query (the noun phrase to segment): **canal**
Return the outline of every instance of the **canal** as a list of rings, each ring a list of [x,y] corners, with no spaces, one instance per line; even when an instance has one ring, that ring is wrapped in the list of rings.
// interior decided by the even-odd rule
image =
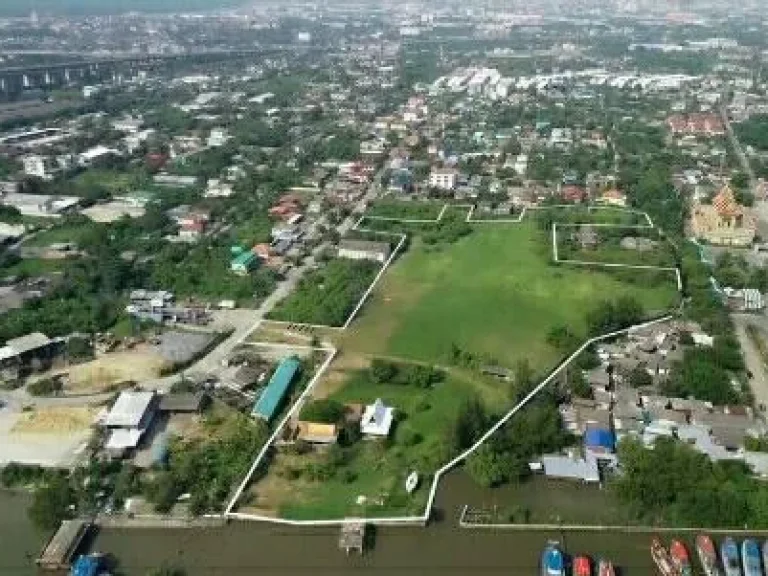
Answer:
[[[646,576],[653,573],[648,547],[650,538],[645,535],[557,533],[465,530],[458,527],[458,518],[463,504],[488,505],[488,493],[480,490],[460,471],[447,476],[438,498],[438,519],[427,528],[380,527],[376,532],[374,549],[362,556],[346,556],[337,549],[338,528],[307,529],[236,522],[223,528],[189,529],[104,529],[97,535],[92,545],[93,550],[112,553],[119,559],[121,571],[130,576],[144,576],[153,568],[166,561],[184,567],[190,576],[228,576],[263,575],[306,576],[370,574],[410,576],[483,575],[537,575],[539,553],[548,539],[561,540],[569,553],[611,558],[625,576]],[[26,519],[27,497],[0,492],[0,575],[19,576],[36,573],[31,561],[39,551],[45,536],[35,532]],[[504,501],[504,491],[491,495],[494,503]]]

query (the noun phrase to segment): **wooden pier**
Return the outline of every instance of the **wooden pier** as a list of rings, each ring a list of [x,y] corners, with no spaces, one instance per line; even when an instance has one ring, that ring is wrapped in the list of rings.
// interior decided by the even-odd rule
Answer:
[[[348,555],[352,550],[362,554],[364,550],[365,536],[365,524],[361,522],[345,522],[342,526],[339,541],[339,548],[344,550]]]
[[[61,523],[59,528],[46,545],[40,557],[36,560],[36,564],[44,569],[51,570],[65,570],[69,568],[73,557],[91,527],[91,523],[83,520],[66,520]]]

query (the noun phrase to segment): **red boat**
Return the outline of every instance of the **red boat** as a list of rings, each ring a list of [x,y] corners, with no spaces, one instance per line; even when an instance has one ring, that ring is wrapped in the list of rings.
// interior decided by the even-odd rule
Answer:
[[[669,552],[661,543],[658,538],[654,538],[651,545],[651,555],[659,571],[662,576],[680,576],[680,574],[673,563]]]
[[[615,570],[611,562],[603,559],[600,559],[598,566],[598,576],[616,576]]]
[[[573,566],[573,576],[591,576],[591,562],[589,558],[585,556],[579,556],[574,559]]]
[[[670,547],[670,555],[673,563],[678,572],[682,576],[692,576],[692,570],[690,558],[687,548],[680,540],[672,540]]]
[[[718,558],[716,548],[711,538],[708,535],[700,534],[696,538],[696,548],[698,555],[706,576],[722,576],[722,572],[719,566]]]

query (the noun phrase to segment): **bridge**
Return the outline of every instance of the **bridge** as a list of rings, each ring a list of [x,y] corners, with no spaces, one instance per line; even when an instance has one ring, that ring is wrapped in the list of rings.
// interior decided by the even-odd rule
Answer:
[[[11,99],[30,89],[49,89],[74,84],[83,84],[89,82],[100,82],[114,79],[119,75],[131,76],[139,70],[156,69],[182,62],[197,63],[208,63],[242,58],[261,57],[297,49],[307,50],[312,48],[306,45],[297,46],[291,45],[280,46],[275,45],[249,49],[201,50],[174,54],[113,54],[103,57],[81,54],[84,59],[44,64],[34,64],[0,68],[0,93]],[[33,51],[25,51],[18,54],[46,55]],[[47,53],[47,55],[62,55],[62,54]],[[69,52],[69,56],[76,55]]]

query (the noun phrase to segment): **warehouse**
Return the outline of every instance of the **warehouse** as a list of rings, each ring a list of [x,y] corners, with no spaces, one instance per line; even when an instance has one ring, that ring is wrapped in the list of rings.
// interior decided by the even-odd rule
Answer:
[[[142,438],[154,420],[158,407],[158,396],[153,392],[129,392],[122,392],[113,406],[103,421],[103,426],[111,431],[105,447],[109,454],[116,457],[122,457],[130,450],[137,448]]]
[[[269,422],[275,415],[278,411],[285,397],[301,366],[299,359],[293,356],[282,359],[264,390],[255,405],[252,412],[252,416],[260,418]]]

